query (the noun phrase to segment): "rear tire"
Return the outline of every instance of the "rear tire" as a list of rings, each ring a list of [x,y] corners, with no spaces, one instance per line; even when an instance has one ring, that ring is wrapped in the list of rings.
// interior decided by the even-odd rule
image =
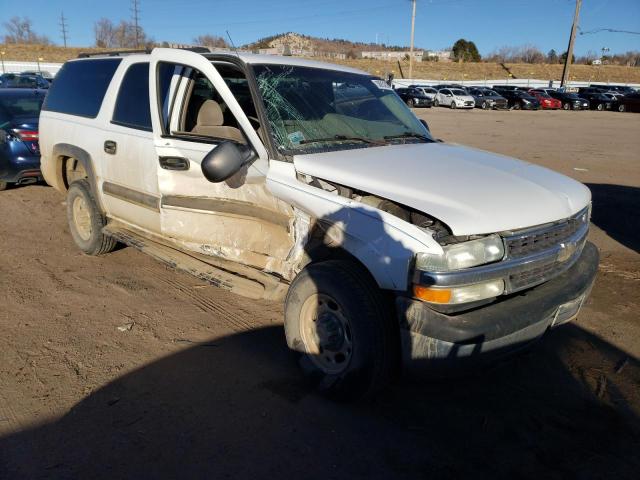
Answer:
[[[625,106],[624,104],[620,104],[618,107],[618,111],[620,112],[624,112],[626,109],[625,110]]]
[[[113,238],[103,234],[102,230],[106,223],[106,219],[100,212],[93,196],[89,182],[83,179],[73,182],[69,187],[67,194],[67,217],[71,234],[77,246],[85,253],[89,255],[99,255],[107,253],[111,251],[116,247],[117,243]]]
[[[406,105],[410,108],[415,108],[415,103],[414,99],[407,99],[406,101]]]
[[[451,109],[456,109],[457,107],[457,106],[454,100],[452,100],[450,106]]]
[[[565,110],[570,110],[571,106],[570,104],[565,102],[565,103],[562,104],[562,108]]]
[[[375,281],[363,267],[352,261],[330,260],[306,266],[292,282],[285,301],[285,331],[288,347],[300,356],[300,365],[321,393],[337,400],[355,400],[369,398],[388,384],[396,365],[398,340],[392,321],[392,315]]]
[[[436,99],[438,98],[434,99],[433,104],[434,107],[439,107],[440,104],[438,99]]]
[[[596,108],[598,111],[602,111],[604,108],[603,104],[598,104]]]
[[[488,103],[485,101],[483,101],[481,105],[481,107],[484,111],[485,110],[488,108]]]
[[[521,108],[521,107],[520,103],[515,103],[513,107],[514,110],[520,110]]]

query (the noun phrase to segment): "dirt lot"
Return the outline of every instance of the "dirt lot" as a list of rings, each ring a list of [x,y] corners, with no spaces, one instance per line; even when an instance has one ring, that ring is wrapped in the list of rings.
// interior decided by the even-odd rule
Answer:
[[[313,394],[302,380],[284,345],[280,304],[250,301],[172,271],[129,248],[98,258],[83,256],[73,244],[67,228],[62,197],[47,186],[32,186],[0,192],[0,330],[0,478],[337,478],[580,478],[636,478],[640,463],[640,203],[640,115],[597,112],[492,112],[431,109],[420,111],[437,137],[515,156],[558,170],[590,185],[594,198],[592,240],[601,248],[601,268],[593,294],[578,321],[550,333],[530,351],[483,373],[454,380],[426,383],[405,380],[369,405],[336,405]]]

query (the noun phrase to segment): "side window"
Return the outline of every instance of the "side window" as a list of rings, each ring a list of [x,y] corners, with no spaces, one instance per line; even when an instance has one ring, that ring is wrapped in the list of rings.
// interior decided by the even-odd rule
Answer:
[[[152,130],[149,99],[149,63],[137,63],[130,66],[123,77],[117,97],[112,119],[112,123],[136,129],[148,131]]]
[[[101,59],[79,60],[65,63],[52,84],[47,95],[43,110],[94,118],[96,117],[101,107],[104,95],[121,60],[122,59]]]

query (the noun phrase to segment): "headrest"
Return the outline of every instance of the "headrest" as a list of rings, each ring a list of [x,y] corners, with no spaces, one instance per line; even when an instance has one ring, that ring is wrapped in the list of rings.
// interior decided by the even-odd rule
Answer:
[[[202,105],[199,110],[197,118],[197,126],[219,126],[223,125],[224,120],[223,113],[220,106],[216,101],[212,100],[206,100]]]

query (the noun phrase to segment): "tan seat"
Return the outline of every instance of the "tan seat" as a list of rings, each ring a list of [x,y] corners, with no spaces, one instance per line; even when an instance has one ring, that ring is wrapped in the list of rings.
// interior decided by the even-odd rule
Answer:
[[[246,143],[242,131],[236,128],[223,125],[224,121],[224,116],[220,106],[215,100],[206,100],[199,109],[196,124],[191,131],[191,133],[236,141],[242,143]]]

